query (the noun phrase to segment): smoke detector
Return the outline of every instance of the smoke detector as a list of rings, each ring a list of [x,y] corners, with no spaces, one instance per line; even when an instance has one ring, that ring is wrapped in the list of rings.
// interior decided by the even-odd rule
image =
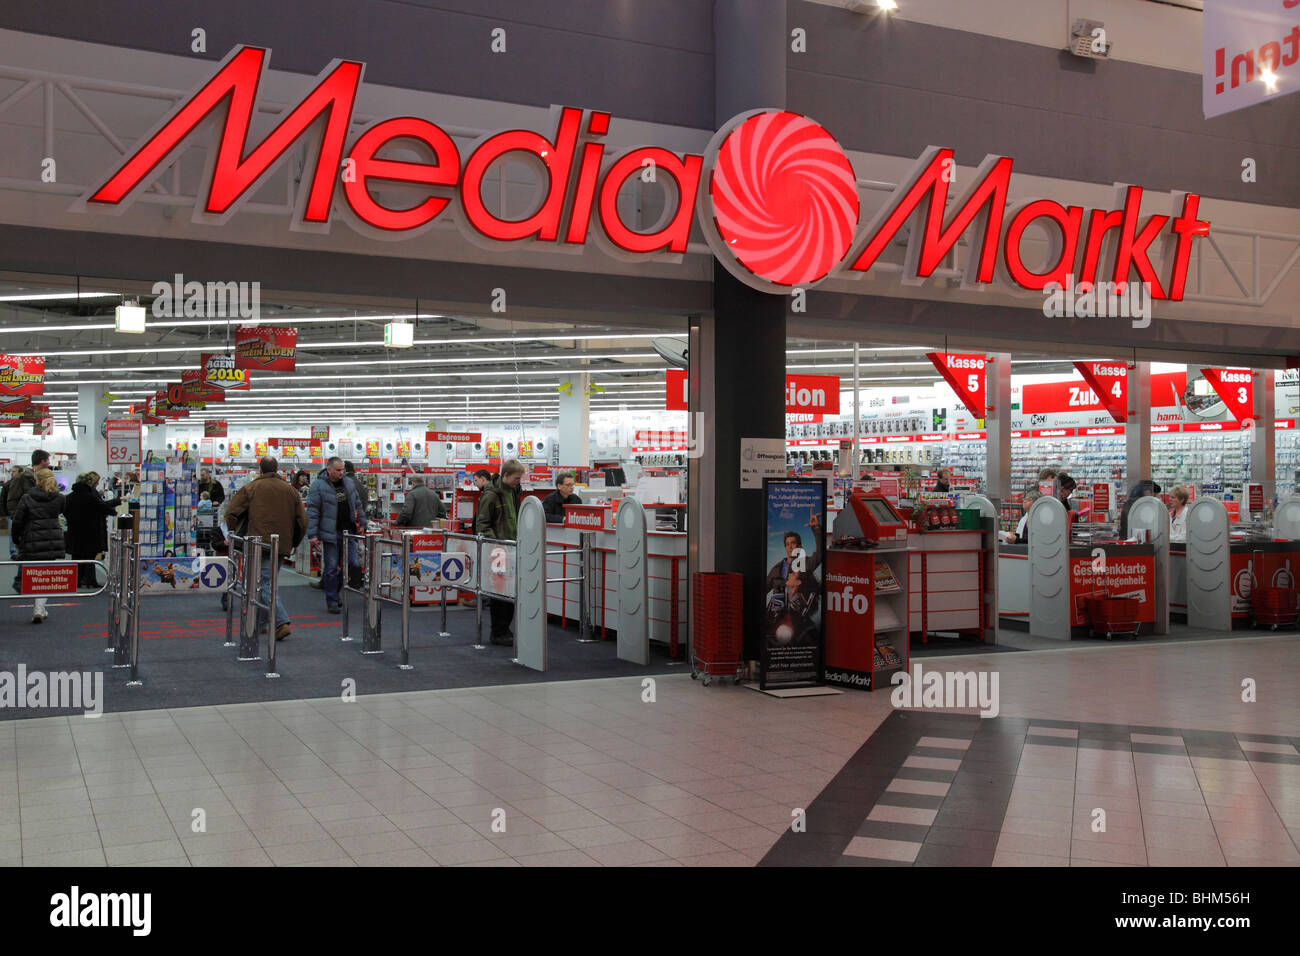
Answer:
[[[1067,48],[1071,54],[1085,58],[1109,58],[1112,45],[1108,40],[1104,25],[1101,21],[1086,19],[1078,19],[1073,22]]]

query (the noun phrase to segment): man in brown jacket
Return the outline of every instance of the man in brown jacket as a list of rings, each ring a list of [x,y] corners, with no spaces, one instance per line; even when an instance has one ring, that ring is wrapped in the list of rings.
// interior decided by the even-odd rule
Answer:
[[[296,548],[306,534],[307,518],[304,503],[292,486],[278,475],[278,461],[272,457],[263,457],[259,463],[261,475],[236,491],[226,509],[227,523],[232,529],[239,526],[244,515],[248,515],[245,535],[252,536],[279,535],[279,552],[282,557]],[[284,640],[291,632],[289,616],[277,593],[276,610],[276,640]],[[268,603],[271,567],[268,561],[263,563],[259,599],[263,604]],[[265,612],[258,608],[258,630],[265,626]]]

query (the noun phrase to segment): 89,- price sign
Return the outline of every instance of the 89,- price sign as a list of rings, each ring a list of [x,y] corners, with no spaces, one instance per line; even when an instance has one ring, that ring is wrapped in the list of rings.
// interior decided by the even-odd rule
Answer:
[[[106,421],[107,459],[109,466],[138,465],[142,462],[141,441],[141,423],[137,420],[110,420]]]

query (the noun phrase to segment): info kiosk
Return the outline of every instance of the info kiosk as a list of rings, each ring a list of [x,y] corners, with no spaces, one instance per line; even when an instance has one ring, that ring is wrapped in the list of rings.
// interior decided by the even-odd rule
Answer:
[[[854,491],[836,518],[826,557],[825,598],[825,679],[827,683],[868,690],[889,682],[888,673],[908,666],[908,578],[907,523],[888,501],[877,492]]]

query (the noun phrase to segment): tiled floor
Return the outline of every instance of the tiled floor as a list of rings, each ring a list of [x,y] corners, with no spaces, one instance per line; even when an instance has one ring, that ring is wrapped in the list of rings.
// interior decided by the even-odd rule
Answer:
[[[657,679],[657,702],[643,703],[641,679],[621,679],[218,707],[0,722],[0,865],[751,865],[755,863],[1049,865],[1300,863],[1300,638],[1288,635],[1174,645],[1098,646],[1070,651],[925,660],[925,668],[999,673],[1000,716],[893,710],[887,691],[779,701],[743,688],[701,686],[684,675]],[[1254,680],[1255,702],[1241,700],[1246,679]]]

